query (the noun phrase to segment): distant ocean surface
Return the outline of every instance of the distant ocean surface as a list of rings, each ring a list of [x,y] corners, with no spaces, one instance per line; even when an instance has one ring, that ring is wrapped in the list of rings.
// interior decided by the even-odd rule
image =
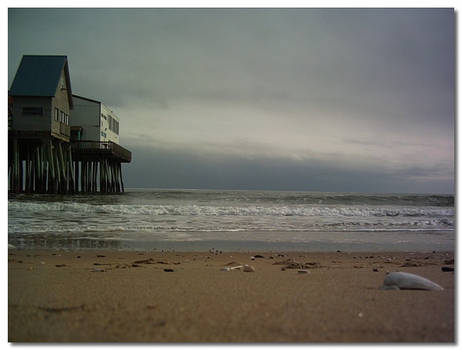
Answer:
[[[455,250],[454,232],[455,212],[453,195],[377,194],[270,191],[171,190],[145,189],[128,189],[122,194],[34,195],[29,194],[9,195],[8,204],[8,243],[20,248],[112,249],[157,250],[205,250],[213,248],[221,250],[245,250],[366,251],[387,250],[391,251],[434,250]]]

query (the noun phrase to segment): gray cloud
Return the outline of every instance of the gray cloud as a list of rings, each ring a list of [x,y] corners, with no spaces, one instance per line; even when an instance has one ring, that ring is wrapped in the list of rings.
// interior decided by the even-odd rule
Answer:
[[[405,170],[398,169],[394,170],[375,167],[356,168],[350,164],[337,164],[319,160],[302,163],[285,158],[268,158],[246,159],[231,156],[221,157],[204,157],[186,152],[158,150],[149,148],[135,148],[133,163],[123,167],[126,187],[135,187],[234,189],[262,189],[327,191],[384,193],[426,193],[430,187],[434,193],[453,193],[454,185],[451,180],[447,178],[447,169],[431,168],[409,168]]]
[[[413,174],[419,178],[419,191],[432,192],[445,187],[434,183],[437,176],[451,190],[454,179],[454,20],[453,9],[88,9],[9,9],[9,85],[23,54],[67,54],[69,58],[72,86],[75,93],[102,100],[121,116],[121,142],[135,149],[179,154],[177,161],[189,165],[191,159],[200,159],[204,170],[215,158],[234,159],[242,174],[248,174],[248,185],[260,186],[262,180],[270,189],[285,180],[256,179],[248,173],[249,161],[271,164],[271,160],[297,162],[296,169],[342,164],[342,168],[357,169],[342,174],[352,179],[364,178],[363,188],[367,188],[367,175],[375,166],[388,176],[389,190],[402,187],[402,181],[393,174]],[[145,162],[145,171],[150,171],[150,162]]]

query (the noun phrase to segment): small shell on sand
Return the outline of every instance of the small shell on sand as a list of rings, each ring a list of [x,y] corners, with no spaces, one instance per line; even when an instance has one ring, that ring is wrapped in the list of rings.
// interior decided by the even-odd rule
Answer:
[[[405,289],[430,290],[437,291],[444,290],[441,286],[425,278],[411,273],[401,272],[391,272],[385,277],[382,289],[388,290],[393,289]]]
[[[94,272],[104,272],[107,271],[103,268],[93,268],[89,271]]]
[[[239,266],[225,267],[220,270],[222,271],[230,271],[243,268],[243,265],[237,265]]]

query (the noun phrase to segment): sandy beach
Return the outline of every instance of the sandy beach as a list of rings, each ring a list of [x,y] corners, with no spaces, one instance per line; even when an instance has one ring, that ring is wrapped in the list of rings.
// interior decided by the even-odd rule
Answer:
[[[453,267],[454,252],[363,253],[343,252],[322,253],[292,252],[169,252],[30,250],[8,250],[8,340],[12,342],[281,342],[455,342],[454,273],[442,271],[443,266]],[[398,290],[380,290],[387,271],[402,271],[414,273],[430,279],[444,287],[444,291]],[[246,265],[253,266],[254,272],[244,272],[242,268],[226,271],[226,267]]]

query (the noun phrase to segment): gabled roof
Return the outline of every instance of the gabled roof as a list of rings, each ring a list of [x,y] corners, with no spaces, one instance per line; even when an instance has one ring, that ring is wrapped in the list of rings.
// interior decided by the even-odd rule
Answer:
[[[13,96],[37,96],[50,97],[55,96],[59,81],[62,69],[64,69],[67,87],[67,91],[70,108],[73,108],[72,95],[67,57],[66,56],[33,55],[24,55],[17,71],[9,93]]]

